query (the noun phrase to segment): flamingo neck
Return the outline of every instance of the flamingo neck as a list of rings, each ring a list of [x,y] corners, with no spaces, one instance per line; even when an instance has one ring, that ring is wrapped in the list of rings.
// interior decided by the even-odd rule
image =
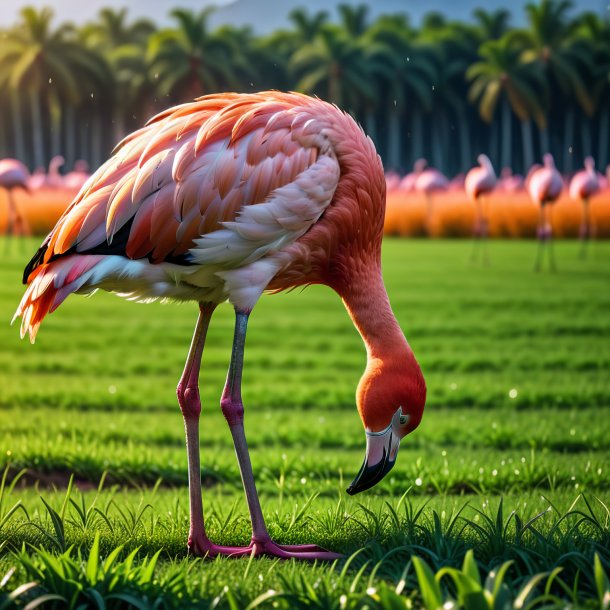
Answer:
[[[365,344],[369,361],[376,360],[384,361],[398,357],[416,360],[393,313],[381,275],[380,265],[373,265],[353,275],[343,288],[338,291],[349,314],[355,326],[359,332]]]

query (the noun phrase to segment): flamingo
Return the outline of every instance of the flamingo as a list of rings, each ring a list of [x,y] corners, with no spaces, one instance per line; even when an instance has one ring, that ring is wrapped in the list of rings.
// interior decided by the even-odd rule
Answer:
[[[88,163],[82,159],[75,162],[75,163],[72,171],[66,174],[63,179],[63,187],[73,190],[79,190],[86,183],[90,176]]]
[[[572,177],[569,187],[569,192],[571,199],[582,201],[583,215],[583,219],[580,228],[580,237],[582,241],[581,257],[585,258],[587,244],[592,235],[592,227],[590,217],[590,208],[589,203],[590,197],[600,190],[600,181],[595,168],[595,162],[592,156],[587,156],[584,161],[584,165],[585,169],[578,172]]]
[[[476,258],[476,245],[478,240],[482,244],[486,244],[486,240],[489,234],[489,219],[484,200],[488,194],[492,192],[496,184],[496,175],[492,164],[488,156],[484,154],[480,154],[477,159],[479,166],[473,168],[467,173],[465,181],[465,190],[467,195],[475,206],[476,214],[474,229],[475,245],[473,252],[473,258]],[[486,247],[483,252],[485,261],[488,262],[488,255]]]
[[[381,274],[380,252],[385,206],[385,181],[381,162],[372,143],[351,117],[326,102],[297,93],[265,92],[256,94],[227,93],[207,96],[160,113],[141,129],[126,137],[68,208],[25,269],[26,291],[14,317],[22,316],[21,333],[33,341],[44,317],[73,292],[91,293],[98,287],[135,300],[167,299],[198,302],[199,316],[177,394],[185,425],[188,461],[190,511],[189,550],[198,555],[266,555],[307,559],[333,559],[340,556],[315,545],[291,546],[276,544],[268,534],[255,485],[245,434],[241,385],[246,330],[251,311],[264,291],[276,291],[317,283],[332,287],[340,296],[366,347],[368,362],[355,396],[365,431],[366,447],[364,463],[347,491],[352,495],[378,483],[395,463],[400,440],[419,425],[425,402],[426,386],[419,365],[392,312]],[[228,299],[235,311],[235,329],[230,367],[220,403],[234,442],[252,524],[252,540],[247,547],[231,547],[214,544],[207,536],[203,520],[199,454],[199,368],[207,330],[215,307]]]
[[[427,168],[427,159],[421,158],[415,161],[412,172],[404,176],[400,182],[399,189],[404,192],[424,192],[426,199],[426,209],[425,230],[428,235],[430,234],[430,226],[433,209],[432,204],[432,193],[441,190],[446,190],[449,185],[448,179],[438,170],[434,168]]]
[[[504,167],[501,171],[501,177],[498,186],[499,189],[506,192],[513,193],[521,190],[524,186],[524,180],[522,176],[513,174],[512,168],[508,167]]]
[[[418,178],[427,166],[427,160],[422,158],[416,160],[413,167],[413,171],[405,175],[400,182],[399,189],[405,192],[411,192],[415,191],[415,184]]]
[[[31,190],[37,190],[43,188],[50,188],[55,189],[63,187],[63,179],[58,169],[65,163],[64,157],[60,155],[56,155],[50,160],[47,174],[42,168],[38,168],[35,172],[34,175],[29,178],[28,185]]]
[[[541,267],[545,243],[549,245],[550,266],[552,270],[556,268],[552,246],[552,220],[549,206],[557,200],[561,193],[563,186],[563,182],[560,174],[556,168],[553,157],[549,152],[543,156],[544,165],[528,173],[527,188],[532,200],[541,207],[537,234],[539,245],[534,269],[538,271]]]
[[[28,192],[28,180],[30,176],[29,171],[23,163],[15,159],[7,158],[0,161],[0,187],[6,189],[8,202],[7,224],[6,233],[7,237],[11,237],[14,233],[25,235],[30,233],[28,224],[26,219],[21,213],[13,195],[14,188],[20,188]]]

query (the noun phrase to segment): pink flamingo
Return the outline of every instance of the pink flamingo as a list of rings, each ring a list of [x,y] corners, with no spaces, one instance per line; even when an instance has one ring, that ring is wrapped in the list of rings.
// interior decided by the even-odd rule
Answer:
[[[26,219],[22,214],[14,198],[13,191],[16,188],[20,188],[28,192],[28,179],[30,176],[29,171],[23,163],[15,159],[7,158],[0,161],[0,187],[6,189],[7,193],[8,206],[6,236],[10,238],[13,234],[30,235],[29,226]]]
[[[65,175],[63,179],[63,186],[68,189],[75,190],[80,190],[90,177],[89,166],[87,162],[83,160],[79,160],[75,162],[73,170]]]
[[[480,154],[477,159],[479,166],[473,168],[467,173],[465,181],[465,190],[467,195],[474,205],[476,212],[475,216],[474,235],[475,240],[472,258],[476,258],[476,243],[486,244],[489,233],[489,216],[488,211],[489,205],[485,205],[486,201],[487,195],[492,192],[496,184],[496,176],[492,163],[486,154]],[[488,262],[488,255],[486,247],[484,250],[484,260]]]
[[[585,169],[578,172],[572,177],[569,187],[569,194],[572,199],[581,201],[583,210],[582,222],[580,228],[580,238],[582,242],[581,257],[586,257],[586,251],[587,244],[592,235],[592,225],[590,217],[590,207],[589,202],[590,198],[600,190],[600,181],[597,173],[595,169],[595,162],[592,156],[587,156],[584,161],[584,165]]]
[[[508,167],[504,167],[501,171],[501,177],[498,184],[498,189],[506,192],[513,193],[519,191],[524,188],[524,180],[522,176],[513,174],[512,168]]]
[[[37,169],[33,176],[30,177],[28,181],[28,186],[30,190],[38,190],[42,188],[50,188],[54,189],[63,187],[63,178],[58,170],[65,163],[63,156],[57,155],[50,160],[47,174],[41,167]]]
[[[420,158],[415,161],[412,172],[405,175],[400,182],[399,187],[400,190],[406,192],[411,192],[415,191],[415,184],[418,178],[426,167],[427,163],[427,159]]]
[[[272,92],[253,94],[217,93],[157,114],[145,127],[126,137],[68,208],[26,268],[23,277],[28,286],[15,316],[22,316],[21,332],[33,340],[44,317],[73,292],[90,293],[99,287],[136,300],[168,299],[198,302],[199,318],[177,393],[185,424],[189,470],[190,523],[189,548],[195,554],[240,556],[267,555],[308,559],[333,559],[339,556],[314,545],[278,545],[268,534],[256,489],[243,425],[244,410],[240,391],[248,316],[264,291],[277,291],[316,283],[328,285],[339,294],[365,343],[369,362],[357,390],[357,407],[366,431],[366,460],[347,492],[353,494],[377,484],[395,463],[400,440],[420,423],[425,401],[425,385],[421,370],[392,312],[381,274],[381,252],[386,188],[382,166],[373,144],[353,119],[331,104],[299,94]],[[252,523],[252,541],[247,547],[227,547],[212,543],[205,532],[202,505],[199,448],[199,368],[208,325],[216,305],[227,300],[235,307],[235,330],[231,361],[220,405],[232,435]]]
[[[400,185],[401,180],[399,174],[393,171],[385,173],[386,184],[386,188],[387,192],[390,192],[398,189]]]
[[[426,168],[418,175],[415,184],[415,190],[424,193],[426,198],[426,230],[428,237],[431,233],[431,224],[433,213],[433,194],[437,192],[446,190],[449,183],[448,179],[438,170],[434,168]]]
[[[543,156],[544,166],[529,172],[527,186],[531,199],[541,208],[537,233],[539,244],[534,270],[538,271],[541,267],[545,244],[548,243],[551,271],[556,269],[552,243],[552,220],[550,207],[560,196],[563,186],[562,178],[555,166],[553,157],[549,152]]]

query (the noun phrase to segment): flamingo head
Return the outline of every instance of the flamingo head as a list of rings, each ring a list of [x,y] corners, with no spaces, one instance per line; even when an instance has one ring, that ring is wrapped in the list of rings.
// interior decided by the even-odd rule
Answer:
[[[377,484],[394,466],[401,440],[418,426],[422,418],[426,396],[426,386],[421,371],[411,352],[407,366],[379,364],[369,365],[358,387],[357,398],[359,411],[364,424],[366,437],[366,453],[362,467],[347,491],[351,496]]]
[[[551,153],[545,153],[543,156],[543,162],[545,167],[551,169],[555,168],[555,164],[554,159]]]
[[[584,161],[584,166],[589,173],[594,173],[595,171],[595,162],[592,156],[587,156]]]

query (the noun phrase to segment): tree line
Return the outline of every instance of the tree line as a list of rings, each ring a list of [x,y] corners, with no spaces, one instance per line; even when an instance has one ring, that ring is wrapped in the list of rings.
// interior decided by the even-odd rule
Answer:
[[[366,6],[340,5],[336,22],[325,12],[292,11],[289,26],[262,37],[250,29],[226,25],[213,29],[209,25],[211,9],[195,12],[177,8],[171,12],[172,26],[161,28],[146,19],[129,20],[127,10],[102,9],[94,21],[78,27],[71,23],[54,24],[52,9],[23,8],[16,25],[0,31],[0,157],[15,156],[33,168],[45,165],[53,155],[63,154],[68,164],[83,157],[95,167],[103,161],[119,139],[161,109],[215,91],[295,90],[317,95],[349,111],[374,140],[387,168],[405,172],[421,156],[450,175],[467,170],[481,151],[488,154],[496,167],[508,166],[522,172],[549,150],[565,173],[580,167],[584,155],[593,154],[600,169],[610,162],[610,21],[588,11],[573,16],[570,0],[543,0],[525,5],[526,27],[511,28],[509,11],[474,10],[472,23],[452,21],[437,13],[428,13],[420,27],[413,27],[406,15],[387,15],[371,20]]]

